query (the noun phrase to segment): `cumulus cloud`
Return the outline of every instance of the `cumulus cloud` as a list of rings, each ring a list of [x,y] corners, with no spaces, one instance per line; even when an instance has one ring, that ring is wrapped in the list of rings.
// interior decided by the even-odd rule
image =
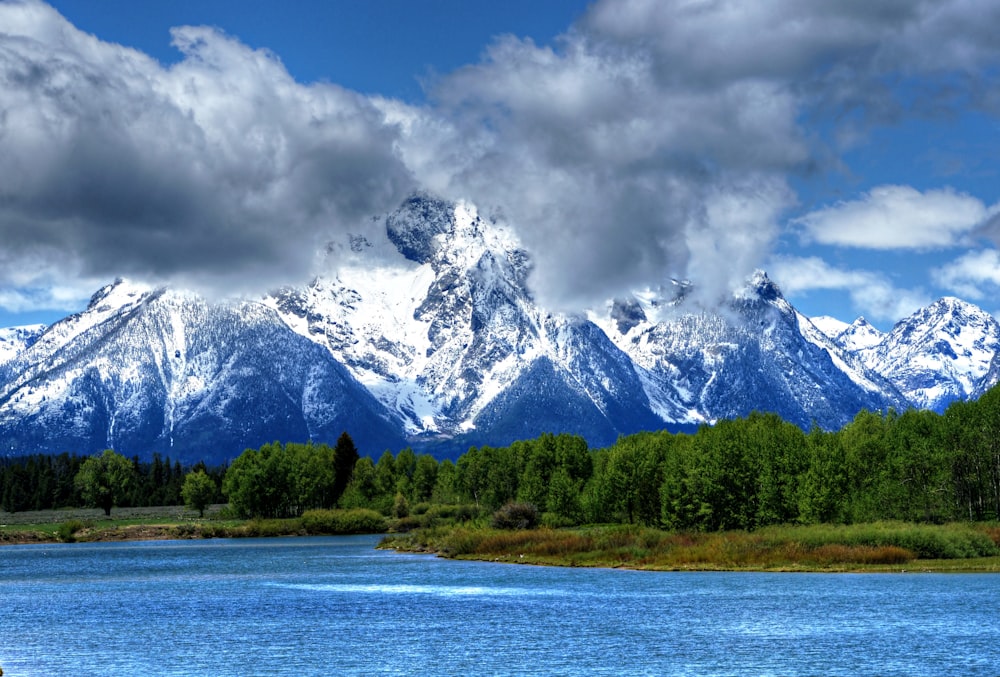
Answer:
[[[997,25],[1000,11],[986,2],[913,2],[909,0],[839,3],[774,0],[749,3],[732,1],[601,0],[552,46],[506,36],[488,48],[482,60],[441,78],[433,88],[431,107],[409,111],[410,127],[429,134],[404,136],[404,155],[419,159],[418,176],[431,177],[433,190],[501,207],[540,261],[532,282],[548,302],[582,303],[674,277],[691,279],[710,301],[740,283],[767,256],[795,199],[788,180],[794,174],[840,169],[839,141],[862,138],[873,125],[891,123],[906,115],[938,116],[961,106],[984,105],[993,83],[984,67],[1000,62],[993,38],[980,24]],[[920,213],[939,198],[943,207],[964,209],[956,224],[951,214],[943,222],[953,238],[984,212],[981,203],[945,192],[923,195]],[[962,82],[960,101],[952,95],[954,79]],[[906,82],[906,94],[888,84]],[[930,59],[926,44],[940,46]],[[830,129],[829,139],[812,130]]]
[[[7,262],[49,261],[53,282],[123,275],[226,289],[257,290],[307,277],[322,243],[338,233],[355,232],[369,216],[393,207],[412,187],[471,201],[515,227],[537,262],[531,282],[543,301],[557,306],[580,307],[679,277],[692,280],[708,302],[740,284],[766,258],[796,198],[788,177],[838,167],[839,139],[861,138],[872,125],[891,123],[906,115],[936,116],[970,108],[1000,112],[995,26],[1000,25],[1000,5],[986,0],[882,0],[859,2],[780,0],[600,0],[550,46],[507,35],[490,44],[480,61],[435,79],[422,106],[360,95],[332,84],[297,84],[274,54],[250,48],[214,29],[191,27],[174,28],[173,42],[184,58],[169,69],[144,55],[80,32],[45,4],[31,0],[0,2],[0,237]],[[985,213],[982,203],[960,193],[883,187],[858,200],[815,212],[800,223],[821,242],[851,209],[866,215],[874,246],[900,246],[890,230],[876,223],[875,208],[911,215],[919,247],[957,240]],[[928,226],[918,219],[934,212],[943,218]],[[0,274],[0,286],[13,284],[10,272]]]
[[[869,319],[893,321],[909,315],[930,303],[932,299],[921,290],[901,289],[895,286],[889,278],[878,272],[845,269],[832,266],[818,257],[802,257],[780,256],[772,259],[769,265],[769,273],[787,295],[792,296],[808,293],[813,290],[838,290],[848,294],[855,309]]]
[[[921,192],[909,186],[886,185],[874,188],[856,200],[839,202],[835,205],[811,212],[795,220],[803,227],[808,239],[824,244],[873,249],[922,249],[955,246],[980,225],[995,208],[988,209],[978,198],[948,188]]]
[[[1000,253],[995,248],[968,252],[954,261],[931,272],[937,284],[963,297],[975,300],[979,300],[995,296],[1000,289]]]
[[[50,7],[33,1],[0,3],[0,151],[0,235],[7,265],[2,282],[12,283],[39,259],[51,263],[49,282],[71,274],[87,280],[123,275],[225,291],[262,291],[279,282],[308,279],[316,253],[332,234],[354,228],[367,216],[390,208],[414,183],[392,148],[398,133],[365,98],[330,84],[302,86],[291,78],[275,55],[251,49],[211,28],[174,28],[173,44],[185,55],[170,69],[133,50],[103,42],[74,28]]]

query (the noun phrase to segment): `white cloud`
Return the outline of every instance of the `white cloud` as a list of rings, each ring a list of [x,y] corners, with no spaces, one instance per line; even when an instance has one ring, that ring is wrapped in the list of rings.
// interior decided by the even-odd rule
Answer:
[[[991,212],[978,198],[947,188],[922,192],[908,186],[884,185],[872,189],[857,200],[840,202],[832,206],[810,212],[794,221],[804,229],[808,239],[823,244],[850,247],[887,250],[892,249],[923,249],[955,246],[986,219]]]
[[[1000,5],[987,0],[832,2],[789,0],[601,0],[550,46],[505,36],[489,47],[481,61],[438,78],[421,108],[358,94],[334,85],[296,83],[275,55],[203,26],[174,28],[172,39],[184,58],[168,69],[144,55],[80,32],[48,6],[33,0],[7,0],[0,10],[0,245],[14,266],[42,257],[53,265],[52,284],[117,275],[248,292],[309,277],[318,245],[335,235],[360,228],[415,187],[478,203],[483,213],[500,212],[517,230],[538,263],[531,282],[546,302],[570,307],[591,304],[638,287],[655,287],[671,277],[692,279],[708,300],[739,284],[766,256],[779,232],[780,219],[795,199],[788,177],[837,165],[836,137],[862,138],[872,124],[972,108],[996,112],[1000,54],[995,41]],[[955,244],[988,212],[977,199],[948,190],[921,192],[887,185],[858,200],[809,214],[801,223],[816,241],[879,247]],[[907,235],[886,225],[905,216]],[[841,231],[849,214],[865,225]],[[906,97],[886,83],[906,81]]]
[[[976,300],[980,300],[990,296],[995,296],[1000,289],[1000,253],[994,248],[977,251],[970,251],[952,262],[932,271],[934,281],[939,285],[965,298]]]
[[[805,294],[812,290],[840,290],[847,293],[854,308],[869,319],[878,320],[896,321],[929,304],[932,300],[921,290],[898,289],[884,274],[863,270],[853,270],[834,267],[818,257],[802,257],[780,256],[772,259],[769,265],[769,273],[788,297]]]
[[[40,258],[54,264],[53,284],[70,284],[70,274],[105,280],[119,276],[171,282],[224,292],[262,292],[279,283],[308,280],[316,253],[330,236],[357,228],[369,216],[395,206],[415,183],[393,149],[398,132],[366,98],[330,84],[304,86],[295,82],[273,54],[254,50],[210,28],[174,28],[174,44],[185,58],[167,70],[140,52],[103,42],[74,28],[51,8],[36,2],[0,2],[0,176],[0,239],[7,262],[22,269]]]

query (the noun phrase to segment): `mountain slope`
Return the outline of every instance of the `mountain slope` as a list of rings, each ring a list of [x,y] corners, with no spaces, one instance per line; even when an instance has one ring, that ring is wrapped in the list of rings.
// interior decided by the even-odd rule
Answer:
[[[107,447],[145,456],[156,450],[182,460],[231,460],[245,448],[274,440],[332,439],[349,428],[359,442],[375,450],[399,447],[403,442],[400,428],[388,412],[323,350],[288,330],[272,311],[259,303],[212,305],[197,297],[163,290],[147,290],[121,281],[97,293],[86,311],[52,326],[42,337],[13,361],[14,375],[0,391],[0,433],[10,453],[77,451],[87,453]]]
[[[585,319],[546,314],[534,304],[526,283],[530,264],[527,255],[501,226],[484,222],[470,205],[451,204],[425,196],[414,196],[386,218],[386,241],[353,241],[349,259],[340,265],[336,278],[320,278],[304,290],[286,289],[267,300],[294,330],[323,346],[404,421],[416,441],[455,436],[482,443],[498,443],[549,431],[586,430],[592,443],[605,444],[624,433],[663,425],[650,408],[633,365],[597,328]]]
[[[775,412],[788,420],[806,428],[814,422],[826,428],[836,428],[847,422],[861,409],[881,410],[906,404],[901,395],[885,380],[859,366],[806,318],[794,310],[764,273],[758,273],[745,290],[732,299],[726,312],[714,313],[686,311],[684,297],[669,302],[661,298],[646,302],[649,313],[633,305],[631,322],[605,321],[601,325],[615,343],[644,369],[644,381],[661,417],[693,423],[743,416],[754,410]],[[657,314],[663,317],[655,322],[646,318]]]

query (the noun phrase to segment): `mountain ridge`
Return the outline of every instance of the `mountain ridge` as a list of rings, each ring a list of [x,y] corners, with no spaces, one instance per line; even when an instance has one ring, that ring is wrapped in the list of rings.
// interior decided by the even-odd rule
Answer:
[[[760,410],[774,412],[801,426],[841,427],[862,409],[941,408],[951,401],[974,396],[983,381],[1000,373],[993,360],[1000,342],[1000,326],[980,309],[956,300],[931,305],[883,335],[861,319],[830,336],[837,323],[810,320],[796,310],[762,271],[716,310],[700,308],[689,299],[690,283],[675,281],[585,314],[554,313],[538,306],[529,288],[532,260],[503,223],[483,218],[473,206],[415,194],[382,220],[384,230],[331,243],[332,271],[301,287],[285,287],[254,301],[211,303],[189,292],[148,288],[121,279],[95,293],[88,308],[47,328],[0,331],[0,438],[7,442],[0,454],[71,451],[90,453],[111,445],[128,454],[170,453],[175,458],[226,460],[264,442],[307,438],[331,442],[346,429],[370,456],[408,445],[452,457],[471,445],[502,445],[546,432],[581,433],[592,446],[604,446],[621,435],[651,429],[683,429]]]

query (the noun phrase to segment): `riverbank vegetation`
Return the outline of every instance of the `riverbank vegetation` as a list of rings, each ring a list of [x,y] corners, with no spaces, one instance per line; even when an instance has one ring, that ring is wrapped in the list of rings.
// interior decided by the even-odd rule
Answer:
[[[485,546],[455,549],[450,539],[511,539],[509,526],[540,539],[568,539],[585,546],[596,532],[580,530],[585,525],[606,524],[611,533],[654,534],[664,544],[687,542],[737,566],[727,552],[763,543],[787,562],[835,562],[837,556],[854,563],[913,559],[993,556],[996,541],[989,525],[1000,521],[1000,389],[995,388],[974,402],[955,402],[942,416],[928,411],[875,413],[863,411],[839,431],[803,430],[768,413],[703,426],[691,434],[652,432],[624,436],[608,448],[590,449],[580,436],[548,434],[502,447],[472,447],[453,462],[406,450],[373,457],[359,454],[347,432],[332,446],[309,443],[275,443],[244,451],[228,468],[183,468],[155,455],[150,463],[115,459],[116,473],[97,473],[95,461],[66,455],[9,460],[0,464],[0,507],[9,512],[68,505],[99,505],[109,514],[109,494],[115,506],[146,505],[157,499],[199,510],[212,503],[228,501],[227,516],[248,534],[340,532],[333,515],[376,515],[363,528],[373,531],[425,531],[398,545],[466,556],[497,554]],[[945,538],[940,534],[978,534],[980,547],[934,552],[916,541]],[[855,535],[887,530],[863,525],[906,525],[889,530],[907,537],[861,539]],[[767,536],[783,529],[806,529],[779,543]],[[199,535],[216,535],[217,524],[193,529]],[[103,476],[117,485],[106,491],[98,485]],[[113,460],[114,451],[94,458]],[[817,532],[829,536],[816,543]]]
[[[34,511],[14,514],[0,513],[0,544],[54,543],[153,540],[330,535],[384,533],[390,529],[390,522],[381,514],[371,510],[311,510],[296,518],[274,519],[263,518],[243,519],[234,517],[227,505],[207,506],[202,517],[194,517],[192,511],[170,506],[120,510],[114,519],[106,518],[100,510],[87,509]]]
[[[651,570],[845,571],[967,571],[1000,572],[1000,528],[966,524],[920,525],[893,522],[853,525],[774,526],[754,531],[696,532],[674,532],[633,525],[608,525],[567,529],[504,530],[485,527],[438,527],[387,536],[379,546],[406,552],[428,552],[451,558],[576,567],[612,567]]]

